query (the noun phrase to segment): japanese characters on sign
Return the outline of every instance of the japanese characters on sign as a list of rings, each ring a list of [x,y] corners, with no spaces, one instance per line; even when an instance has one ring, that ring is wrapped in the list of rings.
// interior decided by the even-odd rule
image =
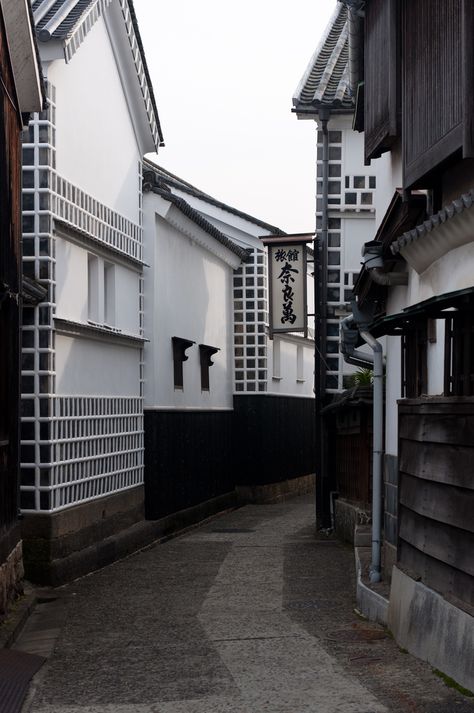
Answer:
[[[287,332],[306,332],[307,325],[306,304],[306,246],[303,244],[269,245],[270,311],[270,333]]]

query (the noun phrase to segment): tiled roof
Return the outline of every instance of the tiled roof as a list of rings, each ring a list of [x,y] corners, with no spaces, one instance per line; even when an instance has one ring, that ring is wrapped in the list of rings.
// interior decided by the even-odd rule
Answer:
[[[458,215],[463,213],[474,205],[474,189],[471,189],[469,192],[463,195],[429,218],[423,223],[405,233],[391,244],[391,250],[393,254],[397,254],[405,247],[429,235],[435,229]]]
[[[93,25],[113,0],[30,0],[37,36],[40,41],[58,40],[64,42],[65,53],[67,62],[80,45]],[[132,23],[126,22],[131,46],[138,45],[138,52],[133,48],[133,56],[144,102],[156,148],[163,143],[163,136],[160,124],[156,102],[135,12],[133,0],[119,0],[125,20],[128,13]]]
[[[235,243],[208,221],[182,198],[172,193],[170,189],[164,186],[152,176],[150,171],[145,174],[144,190],[153,192],[174,205],[188,218],[222,245],[235,254],[244,262],[248,261],[249,257],[248,251]]]
[[[150,161],[145,158],[145,170],[148,168],[154,172],[157,180],[163,187],[167,186],[201,199],[221,209],[244,219],[259,226],[273,234],[285,235],[284,231],[263,221],[241,211],[218,200],[187,182]]]
[[[318,109],[322,106],[326,106],[340,113],[348,113],[354,110],[354,102],[349,87],[348,11],[346,5],[339,2],[318,46],[312,57],[293,97],[293,111],[299,114],[316,114]]]
[[[81,17],[96,0],[32,0],[32,7],[38,36],[43,41],[50,39],[65,39],[72,30]]]

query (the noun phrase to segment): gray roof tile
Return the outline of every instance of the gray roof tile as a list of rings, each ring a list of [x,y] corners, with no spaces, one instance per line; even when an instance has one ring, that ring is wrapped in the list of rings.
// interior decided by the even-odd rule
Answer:
[[[313,55],[293,98],[294,111],[299,114],[308,114],[316,113],[319,107],[326,106],[341,113],[354,111],[354,102],[349,87],[349,72],[348,61],[349,57],[348,40],[348,13],[346,5],[339,3],[325,31],[318,47]]]
[[[32,6],[38,37],[43,41],[49,39],[46,34],[48,30],[51,39],[65,39],[72,30],[78,21],[94,2],[96,0],[32,0]]]
[[[474,204],[474,189],[471,189],[468,193],[464,194],[459,198],[453,201],[437,213],[433,215],[421,224],[411,230],[406,232],[391,244],[391,250],[393,254],[399,253],[403,248],[420,239],[425,237],[433,230],[442,224],[468,209],[472,208]]]

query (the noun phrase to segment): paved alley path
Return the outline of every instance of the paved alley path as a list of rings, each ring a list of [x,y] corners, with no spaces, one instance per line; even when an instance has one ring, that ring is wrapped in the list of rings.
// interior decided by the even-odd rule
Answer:
[[[297,498],[287,503],[267,506],[248,506],[215,519],[179,538],[160,544],[57,591],[58,600],[40,605],[17,646],[30,651],[54,645],[54,651],[33,684],[25,710],[32,713],[276,713],[474,713],[474,703],[446,687],[425,664],[400,651],[382,629],[358,618],[354,613],[353,552],[334,540],[314,539],[312,498]]]

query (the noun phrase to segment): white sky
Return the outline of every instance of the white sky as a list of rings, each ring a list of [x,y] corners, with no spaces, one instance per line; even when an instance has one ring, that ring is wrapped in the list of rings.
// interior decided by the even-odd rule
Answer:
[[[135,0],[134,3],[155,93],[166,146],[159,153],[159,164],[219,199],[289,232],[314,231],[315,191],[315,125],[313,121],[298,121],[291,111],[291,98],[336,4],[336,0],[242,0],[231,2],[223,0]]]

